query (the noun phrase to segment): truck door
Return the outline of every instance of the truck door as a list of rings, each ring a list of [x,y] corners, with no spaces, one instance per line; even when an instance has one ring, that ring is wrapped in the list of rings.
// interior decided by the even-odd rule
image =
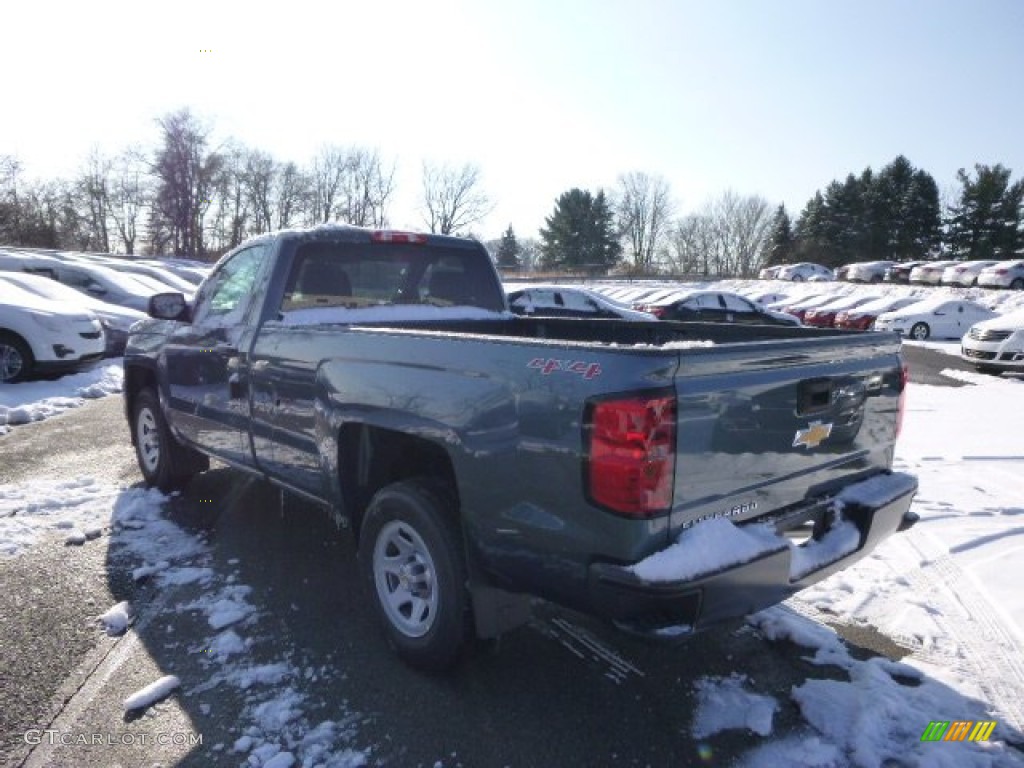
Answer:
[[[264,242],[239,251],[220,264],[204,283],[196,299],[191,322],[183,324],[175,330],[165,347],[163,361],[167,368],[168,394],[168,419],[185,437],[228,461],[250,463],[251,452],[248,428],[248,407],[246,349],[250,337],[248,321],[254,308],[257,283],[264,269],[264,253],[269,246]]]

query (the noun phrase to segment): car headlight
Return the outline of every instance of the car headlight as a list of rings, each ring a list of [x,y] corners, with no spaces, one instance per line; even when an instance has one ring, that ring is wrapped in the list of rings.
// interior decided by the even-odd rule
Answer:
[[[33,320],[43,327],[52,332],[59,333],[63,330],[63,326],[57,317],[47,313],[30,311],[27,313]]]

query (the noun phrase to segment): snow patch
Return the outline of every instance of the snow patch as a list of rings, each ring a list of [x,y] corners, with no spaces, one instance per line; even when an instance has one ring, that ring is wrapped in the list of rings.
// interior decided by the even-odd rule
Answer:
[[[725,730],[738,729],[749,730],[761,736],[771,736],[773,716],[778,707],[774,697],[745,691],[747,678],[739,673],[726,678],[703,678],[695,684],[697,695],[697,710],[691,729],[694,738],[703,739]]]
[[[180,681],[176,676],[166,675],[127,697],[124,701],[124,708],[126,712],[145,709],[166,697],[180,686]]]

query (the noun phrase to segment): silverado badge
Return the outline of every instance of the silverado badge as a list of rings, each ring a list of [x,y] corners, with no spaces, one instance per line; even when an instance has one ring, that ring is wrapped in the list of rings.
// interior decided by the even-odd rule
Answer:
[[[832,423],[823,424],[819,421],[810,423],[807,428],[796,432],[793,443],[793,447],[798,447],[803,446],[809,449],[817,446],[831,435]]]

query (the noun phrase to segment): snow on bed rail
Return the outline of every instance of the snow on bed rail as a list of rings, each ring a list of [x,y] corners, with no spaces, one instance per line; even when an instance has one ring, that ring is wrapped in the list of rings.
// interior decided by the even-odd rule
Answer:
[[[335,307],[316,307],[299,309],[283,312],[279,324],[287,326],[297,326],[331,324],[351,324],[435,320],[481,320],[510,319],[516,316],[508,312],[497,312],[476,307],[466,306],[443,307],[423,305],[382,305],[378,306],[357,308]]]

